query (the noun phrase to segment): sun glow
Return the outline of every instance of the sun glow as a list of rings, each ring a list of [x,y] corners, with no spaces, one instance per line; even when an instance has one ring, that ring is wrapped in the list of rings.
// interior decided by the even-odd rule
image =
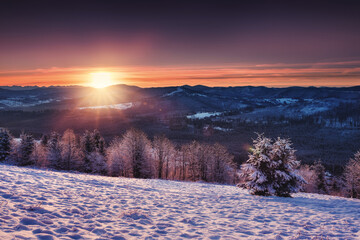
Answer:
[[[108,87],[115,84],[114,80],[113,79],[113,74],[109,72],[98,72],[94,73],[91,73],[91,81],[92,79],[91,85],[92,87],[97,88],[99,89]]]

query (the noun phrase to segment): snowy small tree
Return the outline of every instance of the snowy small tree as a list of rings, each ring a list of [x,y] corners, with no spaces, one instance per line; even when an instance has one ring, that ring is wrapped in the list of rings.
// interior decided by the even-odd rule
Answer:
[[[351,198],[360,198],[360,151],[358,151],[354,156],[354,157],[350,159],[345,168],[345,176],[347,187],[347,189]]]
[[[20,143],[18,149],[17,165],[24,166],[30,165],[35,163],[31,157],[35,147],[35,143],[33,138],[31,135],[23,133],[20,137]]]
[[[11,143],[12,137],[7,129],[0,128],[0,161],[5,161],[10,154],[11,152]]]
[[[295,151],[291,146],[290,140],[278,138],[274,141],[261,135],[258,135],[257,139],[254,140],[254,146],[247,162],[243,168],[243,173],[248,179],[246,186],[249,189],[251,194],[257,195],[268,196],[274,195],[284,197],[290,197],[290,193],[294,193],[299,191],[304,180],[301,176],[296,173],[295,169],[299,166],[299,162],[296,160]]]

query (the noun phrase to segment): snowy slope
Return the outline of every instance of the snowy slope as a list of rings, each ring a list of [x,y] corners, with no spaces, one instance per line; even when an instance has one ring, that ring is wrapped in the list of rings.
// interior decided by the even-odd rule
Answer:
[[[309,239],[317,237],[324,239],[360,239],[360,201],[349,199],[312,194],[296,194],[293,199],[273,197],[257,197],[249,195],[246,191],[233,186],[154,180],[141,180],[56,172],[30,169],[4,165],[0,165],[0,239],[146,239],[185,239],[189,238],[202,239]]]

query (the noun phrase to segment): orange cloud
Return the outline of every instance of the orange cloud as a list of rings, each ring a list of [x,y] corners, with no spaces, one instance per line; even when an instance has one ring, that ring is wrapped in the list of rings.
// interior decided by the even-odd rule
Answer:
[[[213,66],[171,66],[165,67],[153,66],[103,67],[82,67],[38,69],[14,71],[0,71],[0,81],[1,85],[36,85],[40,86],[61,85],[89,85],[91,79],[89,75],[91,72],[106,71],[114,73],[115,78],[115,82],[143,87],[175,86],[188,84],[189,85],[226,86],[244,86],[242,85],[266,86],[351,86],[360,84],[360,61],[349,61],[345,62],[332,62],[310,63],[286,64],[238,65],[237,64]]]

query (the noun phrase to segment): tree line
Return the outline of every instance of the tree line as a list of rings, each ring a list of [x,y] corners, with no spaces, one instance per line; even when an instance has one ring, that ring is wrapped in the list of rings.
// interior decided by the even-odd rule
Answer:
[[[153,178],[176,180],[197,181],[224,183],[234,183],[236,176],[236,166],[231,155],[225,147],[219,144],[207,144],[194,141],[183,145],[177,146],[165,136],[155,136],[152,141],[145,133],[136,129],[127,130],[121,137],[115,137],[108,146],[98,130],[86,131],[81,135],[77,135],[70,129],[61,134],[54,132],[44,136],[37,142],[30,134],[22,133],[19,139],[13,138],[8,130],[0,128],[0,161],[7,161],[20,166],[34,166],[59,170],[68,170],[112,176],[116,177]]]
[[[81,135],[76,134],[70,129],[61,134],[54,132],[44,136],[37,142],[30,134],[22,133],[19,139],[13,138],[8,130],[0,128],[0,161],[12,163],[21,166],[33,166],[63,170],[67,170],[106,175],[116,177],[145,178],[153,178],[175,180],[211,182],[233,184],[249,189],[252,194],[256,195],[289,197],[291,193],[301,191],[342,196],[356,198],[360,198],[360,150],[348,161],[342,176],[331,176],[319,160],[312,165],[300,165],[300,161],[296,159],[295,151],[290,140],[281,138],[271,139],[260,134],[253,142],[253,146],[250,150],[247,162],[239,167],[233,162],[234,158],[225,147],[217,143],[213,144],[202,143],[194,141],[181,145],[176,145],[164,136],[155,136],[152,140],[143,132],[137,129],[131,129],[127,131],[120,137],[115,137],[108,145],[98,130],[86,131]]]

